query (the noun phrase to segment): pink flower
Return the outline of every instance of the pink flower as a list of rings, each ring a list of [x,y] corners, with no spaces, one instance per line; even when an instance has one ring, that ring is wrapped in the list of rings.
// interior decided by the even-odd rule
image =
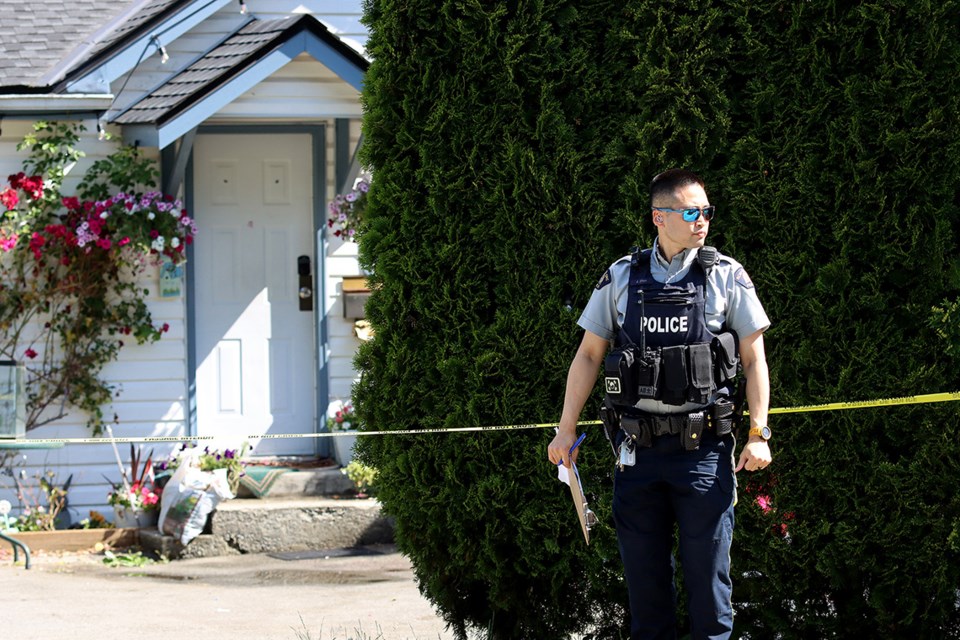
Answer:
[[[124,237],[119,241],[118,242],[118,246],[124,246],[132,241],[129,237]]]
[[[766,513],[772,510],[771,502],[769,496],[764,495],[760,495],[755,499],[758,505],[764,513]]]
[[[97,245],[101,248],[105,250],[109,250],[112,245],[110,239],[106,238],[102,238],[97,241]]]
[[[14,249],[16,245],[18,238],[17,234],[13,234],[8,237],[4,237],[0,236],[0,250],[6,251],[10,251]]]

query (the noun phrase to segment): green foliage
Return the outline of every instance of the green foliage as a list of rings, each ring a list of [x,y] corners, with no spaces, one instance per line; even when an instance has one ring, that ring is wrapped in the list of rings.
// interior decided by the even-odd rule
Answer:
[[[354,484],[358,492],[364,494],[372,494],[377,474],[377,470],[356,460],[352,460],[346,467],[341,470]]]
[[[474,3],[382,0],[367,6],[372,62],[365,81],[364,161],[374,174],[359,248],[375,287],[366,311],[376,335],[356,356],[363,375],[353,395],[363,429],[408,429],[547,422],[559,417],[567,368],[580,339],[575,322],[602,270],[632,244],[648,244],[647,184],[655,172],[682,165],[702,173],[719,212],[709,240],[745,264],[774,323],[766,339],[775,407],[960,390],[960,335],[952,322],[960,292],[956,237],[960,175],[960,6],[955,2],[753,2],[677,1]],[[949,480],[959,473],[958,407],[947,404],[775,416],[774,466],[741,490],[734,563],[738,631],[754,637],[959,637],[960,503]],[[359,439],[359,460],[379,469],[378,497],[397,520],[397,541],[413,561],[422,589],[462,638],[470,628],[487,629],[491,638],[560,637],[579,632],[612,639],[622,632],[625,592],[610,514],[610,454],[597,429],[581,449],[581,469],[600,521],[590,548],[584,548],[569,500],[545,459],[548,434],[531,430]],[[600,388],[583,418],[594,419]],[[757,495],[769,497],[770,511],[756,505]]]
[[[129,551],[117,553],[105,549],[102,563],[106,566],[114,568],[139,567],[155,564],[157,561],[150,557],[143,554],[142,551]]]

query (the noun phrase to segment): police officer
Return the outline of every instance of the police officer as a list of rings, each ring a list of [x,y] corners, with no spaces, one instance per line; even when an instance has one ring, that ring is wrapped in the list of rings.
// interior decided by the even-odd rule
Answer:
[[[559,431],[547,448],[550,462],[570,466],[578,452],[569,453],[576,439],[576,423],[594,385],[598,369],[604,366],[606,416],[615,422],[610,430],[618,458],[612,510],[629,593],[632,640],[676,638],[673,542],[674,525],[679,529],[679,553],[688,597],[692,639],[729,639],[733,624],[729,554],[734,524],[735,472],[763,469],[771,463],[768,421],[769,380],[762,335],[770,324],[747,273],[739,263],[704,245],[714,213],[701,178],[688,170],[672,169],[656,176],[651,183],[651,215],[658,234],[651,250],[636,251],[614,263],[601,278],[577,324],[586,330],[569,370]],[[734,467],[734,439],[729,427],[737,356],[743,373],[750,427],[747,441]]]

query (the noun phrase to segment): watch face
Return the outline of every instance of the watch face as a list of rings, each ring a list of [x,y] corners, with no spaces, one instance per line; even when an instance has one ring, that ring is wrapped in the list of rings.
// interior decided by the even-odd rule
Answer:
[[[765,440],[769,440],[772,434],[770,428],[766,426],[765,426],[761,428],[761,434],[760,432],[761,437]]]

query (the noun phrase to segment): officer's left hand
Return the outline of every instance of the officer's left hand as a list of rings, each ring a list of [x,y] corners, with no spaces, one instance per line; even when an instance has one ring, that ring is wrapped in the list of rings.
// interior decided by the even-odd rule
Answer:
[[[772,457],[768,443],[760,438],[756,438],[747,442],[742,451],[735,472],[745,469],[751,472],[766,468],[772,461]]]

